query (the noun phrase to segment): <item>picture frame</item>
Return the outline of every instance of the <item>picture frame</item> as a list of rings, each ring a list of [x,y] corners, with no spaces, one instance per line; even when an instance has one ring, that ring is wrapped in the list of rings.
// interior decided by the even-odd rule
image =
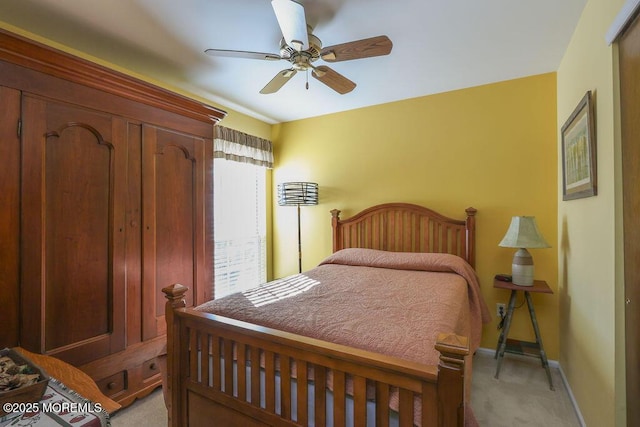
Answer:
[[[597,195],[597,160],[595,126],[594,109],[591,91],[587,91],[561,129],[562,141],[563,197],[564,201],[588,197]]]

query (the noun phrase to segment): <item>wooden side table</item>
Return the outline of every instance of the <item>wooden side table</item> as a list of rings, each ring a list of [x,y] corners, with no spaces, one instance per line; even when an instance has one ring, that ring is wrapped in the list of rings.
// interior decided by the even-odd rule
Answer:
[[[540,357],[542,364],[546,371],[551,390],[554,390],[552,379],[548,362],[539,330],[534,308],[530,293],[543,293],[552,294],[553,292],[544,280],[535,280],[533,286],[521,286],[508,282],[494,280],[494,288],[511,290],[511,294],[503,327],[499,337],[495,355],[497,362],[497,367],[495,377],[497,379],[499,375],[505,351],[511,353],[531,356]],[[536,337],[536,342],[530,342],[512,339],[508,338],[509,331],[511,324],[514,311],[517,294],[518,291],[523,291],[528,308],[530,317]]]

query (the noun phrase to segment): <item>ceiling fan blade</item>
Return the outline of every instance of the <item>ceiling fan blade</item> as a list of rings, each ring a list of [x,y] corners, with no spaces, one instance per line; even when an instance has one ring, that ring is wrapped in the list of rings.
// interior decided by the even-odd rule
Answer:
[[[353,90],[356,86],[356,84],[347,78],[326,66],[318,66],[313,69],[312,76],[340,94],[345,94]]]
[[[303,5],[292,0],[272,0],[271,3],[275,13],[277,20],[286,43],[298,51],[307,50],[309,47],[306,18],[305,17],[305,11]]]
[[[269,94],[277,92],[280,88],[290,80],[297,72],[294,68],[290,69],[286,69],[279,72],[260,92],[262,94]]]
[[[249,59],[272,60],[278,60],[283,59],[279,55],[271,53],[267,53],[244,51],[229,50],[217,49],[206,49],[205,52],[206,54],[211,56],[228,57],[242,58]]]
[[[322,49],[320,55],[322,59],[328,62],[336,62],[364,58],[386,55],[390,53],[393,45],[390,39],[384,35],[374,37],[345,43],[326,47]]]

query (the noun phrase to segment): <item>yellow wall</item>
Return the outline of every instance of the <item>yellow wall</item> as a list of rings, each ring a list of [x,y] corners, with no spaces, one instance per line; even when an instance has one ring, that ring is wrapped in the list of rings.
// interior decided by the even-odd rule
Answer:
[[[621,259],[619,223],[616,204],[620,197],[619,162],[619,151],[616,137],[614,112],[616,108],[614,66],[614,51],[604,40],[605,34],[625,0],[589,0],[558,71],[557,127],[561,127],[587,90],[592,90],[595,96],[596,120],[598,196],[566,202],[561,201],[561,180],[558,181],[558,259],[559,267],[558,284],[560,295],[560,361],[587,425],[599,426],[624,425],[624,346],[621,326],[624,310],[622,299],[623,286],[617,259]],[[558,158],[561,159],[561,139],[558,133]],[[562,171],[560,161],[558,165],[559,177]]]
[[[463,218],[465,208],[472,206],[478,209],[477,268],[486,300],[493,314],[496,302],[508,302],[508,292],[492,289],[493,277],[496,273],[510,272],[513,249],[497,247],[514,215],[535,215],[542,232],[549,242],[555,242],[557,217],[556,75],[552,73],[536,76],[282,124],[275,127],[273,137],[276,144],[276,167],[274,171],[274,184],[291,180],[315,181],[319,184],[320,202],[318,206],[302,207],[303,270],[315,266],[331,252],[330,209],[342,209],[344,219],[373,204],[396,201],[424,204],[450,217]],[[274,206],[274,272],[277,277],[297,272],[296,208]],[[551,359],[558,359],[558,294],[553,295],[535,295],[534,302],[546,348]],[[536,266],[536,278],[547,280],[553,291],[557,291],[557,247],[531,250]],[[517,310],[511,336],[530,340],[534,339],[526,308]],[[497,340],[496,321],[485,327],[483,347],[494,347]]]

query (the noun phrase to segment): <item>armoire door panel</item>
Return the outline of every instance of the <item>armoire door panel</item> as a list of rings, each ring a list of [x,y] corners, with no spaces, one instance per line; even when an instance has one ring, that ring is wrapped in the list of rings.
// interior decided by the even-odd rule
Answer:
[[[18,135],[18,125],[20,117],[20,103],[21,95],[20,91],[10,88],[0,86],[0,104],[2,108],[0,112],[0,259],[0,307],[2,307],[2,321],[3,327],[0,327],[0,348],[17,346],[19,341],[19,246],[20,156],[20,141]]]
[[[111,140],[110,119],[104,118],[104,123],[92,123],[104,131],[77,123],[65,123],[58,131],[48,132],[45,143],[45,190],[44,195],[45,249],[45,349],[50,350],[65,346],[110,332],[109,304],[110,300],[110,264],[104,261],[109,260],[110,238],[109,221],[104,221],[110,217],[110,202],[112,191],[110,166],[113,148],[107,141]],[[72,328],[59,328],[60,324],[73,324],[75,319],[77,324]],[[88,120],[83,118],[82,124]]]
[[[151,126],[143,126],[143,218],[144,228],[143,253],[143,339],[149,339],[165,332],[164,308],[165,302],[161,289],[174,283],[179,283],[188,287],[187,304],[192,306],[197,300],[199,270],[203,268],[204,256],[204,167],[204,140],[191,136]]]
[[[124,289],[125,272],[124,257],[124,208],[126,181],[126,123],[122,119],[78,107],[24,96],[23,173],[23,230],[28,230],[23,236],[23,288],[29,298],[22,301],[23,313],[29,313],[32,301],[40,299],[35,317],[40,325],[24,329],[21,335],[29,341],[28,334],[41,330],[41,339],[34,350],[57,355],[72,363],[81,364],[124,348],[125,344],[124,328],[125,324]]]

